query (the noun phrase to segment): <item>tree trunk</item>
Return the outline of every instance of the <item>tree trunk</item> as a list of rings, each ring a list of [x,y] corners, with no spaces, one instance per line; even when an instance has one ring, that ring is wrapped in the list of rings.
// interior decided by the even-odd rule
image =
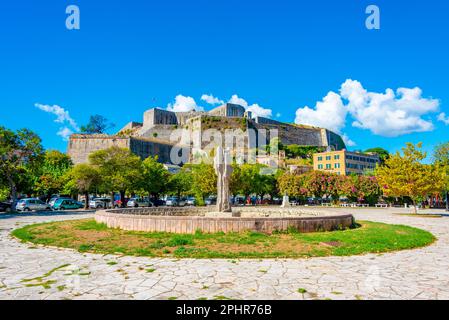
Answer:
[[[87,210],[89,209],[89,193],[87,190],[84,194],[85,198],[85,204],[84,209]]]
[[[125,191],[120,191],[120,194],[121,208],[124,208],[125,206]]]
[[[114,206],[115,192],[111,192],[111,207],[113,208]],[[105,206],[107,207],[107,203]],[[105,209],[107,209],[106,207]]]
[[[414,214],[417,214],[417,206],[415,200],[412,199],[414,211]]]

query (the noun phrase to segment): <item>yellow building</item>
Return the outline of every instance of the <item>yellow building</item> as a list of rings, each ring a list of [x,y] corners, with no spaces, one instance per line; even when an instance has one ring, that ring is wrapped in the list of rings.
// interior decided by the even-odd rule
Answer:
[[[339,151],[332,151],[320,153],[315,153],[313,157],[313,164],[314,170],[324,171],[334,173],[341,175],[360,174],[367,170],[371,170],[375,168],[376,164],[380,162],[378,154],[370,154],[351,152],[344,150]]]

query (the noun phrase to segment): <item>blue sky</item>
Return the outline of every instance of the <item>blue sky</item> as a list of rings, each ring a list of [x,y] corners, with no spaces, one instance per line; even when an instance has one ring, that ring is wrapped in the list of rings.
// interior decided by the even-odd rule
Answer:
[[[351,150],[380,146],[392,151],[399,150],[407,142],[423,142],[429,152],[435,144],[449,140],[449,108],[448,76],[449,72],[449,4],[446,0],[406,1],[363,0],[317,1],[282,0],[272,1],[238,0],[146,1],[63,0],[31,1],[1,1],[0,13],[0,124],[13,129],[24,127],[34,130],[42,136],[45,147],[65,150],[67,143],[56,133],[65,128],[74,131],[76,127],[86,123],[91,114],[100,114],[115,122],[118,128],[130,121],[141,121],[143,112],[154,106],[184,108],[194,104],[207,110],[214,107],[200,98],[205,94],[210,94],[222,101],[229,101],[234,94],[245,100],[250,108],[271,113],[272,118],[288,122],[310,122],[324,124],[339,132],[355,143]],[[381,30],[368,30],[365,26],[365,7],[374,3],[381,9]],[[71,4],[79,5],[81,13],[81,30],[66,30],[66,7]],[[59,122],[55,116],[47,106],[61,106]]]

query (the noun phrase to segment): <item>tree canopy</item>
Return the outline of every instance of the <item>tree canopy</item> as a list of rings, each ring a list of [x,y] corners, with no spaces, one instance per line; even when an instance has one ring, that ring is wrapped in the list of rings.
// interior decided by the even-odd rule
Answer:
[[[0,126],[0,182],[9,188],[14,206],[17,201],[17,190],[28,192],[32,191],[36,178],[36,173],[44,157],[44,153],[40,137],[31,131],[24,129],[13,131]]]
[[[385,195],[387,196],[402,197],[407,196],[412,200],[416,211],[416,203],[429,195],[440,192],[442,188],[441,172],[434,166],[422,162],[427,156],[426,152],[422,152],[422,143],[415,144],[407,143],[406,147],[402,149],[402,155],[399,151],[387,158],[384,165],[377,168],[377,177]]]
[[[109,129],[115,128],[115,124],[109,122],[104,116],[100,115],[91,115],[88,123],[80,128],[81,133],[90,134],[102,134],[106,133]]]

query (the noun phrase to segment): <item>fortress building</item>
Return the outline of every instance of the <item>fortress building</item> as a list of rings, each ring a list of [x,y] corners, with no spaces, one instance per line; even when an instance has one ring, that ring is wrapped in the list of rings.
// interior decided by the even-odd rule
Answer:
[[[70,137],[68,148],[68,153],[75,164],[87,162],[89,154],[95,151],[115,146],[127,148],[143,159],[157,154],[160,162],[169,164],[173,163],[173,154],[188,153],[188,158],[182,162],[191,161],[195,153],[208,147],[212,141],[218,143],[220,134],[232,132],[234,139],[244,142],[246,151],[268,144],[274,136],[285,145],[292,145],[324,147],[329,150],[341,150],[345,148],[345,144],[340,136],[326,129],[308,126],[285,123],[262,117],[255,116],[240,105],[227,103],[207,112],[200,111],[180,112],[174,112],[156,108],[146,111],[143,116],[143,122],[130,122],[115,135],[97,135],[75,134]]]

